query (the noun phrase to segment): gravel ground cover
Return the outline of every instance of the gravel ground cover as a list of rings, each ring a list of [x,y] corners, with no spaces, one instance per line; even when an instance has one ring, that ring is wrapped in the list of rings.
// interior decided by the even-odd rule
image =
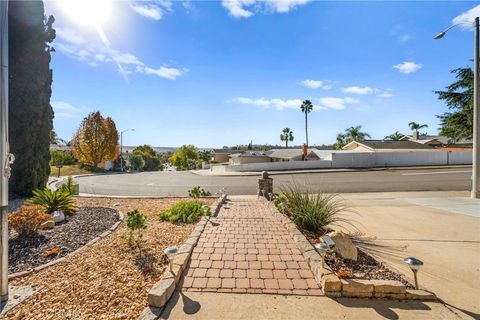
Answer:
[[[156,281],[160,279],[167,265],[163,255],[163,249],[168,246],[182,244],[188,237],[195,225],[175,224],[156,220],[157,213],[167,209],[181,199],[170,198],[158,199],[85,198],[78,198],[78,207],[110,207],[119,202],[120,210],[125,213],[134,209],[138,209],[147,215],[147,228],[144,232],[142,250],[130,247],[126,241],[127,227],[122,223],[117,230],[77,255],[37,273],[12,281],[12,285],[34,285],[39,287],[39,292],[17,308],[6,314],[5,319],[74,319],[78,320],[89,319],[136,319],[147,304],[147,292]],[[209,205],[215,200],[212,199],[201,200]],[[149,268],[145,269],[145,261],[150,261]]]
[[[408,289],[413,287],[403,275],[389,269],[384,263],[379,261],[367,252],[364,251],[357,246],[358,254],[357,261],[342,258],[335,254],[336,253],[327,254],[325,258],[326,263],[339,278],[348,279],[380,280],[394,280],[399,281],[406,285]],[[313,244],[320,242],[320,237],[334,230],[328,229],[320,234],[316,234],[309,232],[305,232],[307,239]]]
[[[30,237],[20,237],[12,230],[10,231],[9,250],[9,273],[13,273],[28,270],[56,259],[76,250],[107,230],[119,219],[117,210],[111,208],[99,207],[82,207],[74,214],[67,216],[66,220],[60,223],[50,230],[40,230],[36,236]]]
[[[335,253],[327,255],[325,260],[327,264],[335,273],[339,278],[354,279],[379,280],[394,280],[402,282],[408,288],[413,288],[413,287],[404,276],[391,270],[385,265],[366,253],[359,249],[358,252],[358,257],[357,261],[339,258]]]

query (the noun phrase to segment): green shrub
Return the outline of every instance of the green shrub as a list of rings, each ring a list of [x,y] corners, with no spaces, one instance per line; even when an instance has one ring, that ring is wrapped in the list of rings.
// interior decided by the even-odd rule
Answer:
[[[158,218],[163,221],[175,222],[190,223],[196,222],[202,216],[210,214],[210,208],[207,206],[205,206],[200,202],[196,200],[185,200],[177,203],[171,208],[159,214]]]
[[[127,216],[126,223],[129,230],[128,240],[130,244],[134,238],[135,232],[137,235],[137,242],[141,239],[143,235],[142,230],[146,228],[146,220],[147,218],[145,214],[141,213],[136,209],[132,211],[127,213]]]
[[[93,166],[85,165],[81,165],[80,168],[88,171],[92,173],[105,173],[105,170],[101,168]]]
[[[74,182],[72,177],[70,176],[69,175],[67,181],[65,184],[61,185],[59,189],[72,195],[78,195],[79,191],[79,185],[75,183]]]
[[[211,196],[211,192],[205,190],[199,186],[195,186],[195,187],[188,191],[189,197],[196,199],[202,197]]]
[[[72,194],[66,191],[59,189],[52,191],[47,188],[42,189],[38,189],[33,191],[33,197],[24,203],[29,204],[42,205],[45,209],[46,213],[51,214],[56,210],[62,211],[66,214],[70,214],[74,213],[77,209],[75,199]]]
[[[335,194],[328,194],[321,192],[313,192],[307,188],[303,190],[297,185],[282,189],[282,207],[284,212],[301,228],[312,232],[319,233],[325,230],[327,226],[337,224],[340,222],[351,223],[349,221],[341,217],[341,213],[349,210],[347,206],[341,198]]]
[[[136,171],[140,171],[144,168],[145,164],[145,161],[141,154],[137,153],[130,153],[128,156],[128,158],[131,168]]]
[[[75,163],[75,160],[72,154],[68,152],[51,149],[50,151],[51,159],[50,163],[52,166],[65,165],[71,165]]]

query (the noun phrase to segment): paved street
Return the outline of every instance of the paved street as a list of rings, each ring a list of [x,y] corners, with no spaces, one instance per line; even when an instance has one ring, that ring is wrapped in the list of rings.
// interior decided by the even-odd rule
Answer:
[[[435,191],[468,190],[470,186],[471,168],[459,167],[461,168],[431,169],[363,171],[307,173],[287,174],[277,174],[273,175],[276,193],[281,186],[294,181],[301,185],[306,184],[330,192],[346,193],[355,192],[422,191]],[[225,187],[227,193],[233,195],[242,195],[255,194],[257,176],[203,176],[187,172],[144,172],[140,173],[100,175],[75,178],[80,184],[80,193],[107,195],[142,196],[185,196],[192,187],[198,185],[213,193]]]

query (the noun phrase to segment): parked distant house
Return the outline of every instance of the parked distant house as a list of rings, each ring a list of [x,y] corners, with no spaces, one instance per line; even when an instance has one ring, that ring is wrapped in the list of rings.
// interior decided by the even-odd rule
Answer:
[[[411,141],[423,144],[426,144],[434,147],[451,146],[462,146],[467,147],[472,145],[472,139],[461,139],[457,141],[453,139],[444,136],[426,135],[421,135],[415,138],[414,136],[406,135],[400,139],[403,141]]]
[[[238,165],[250,163],[254,163],[271,162],[271,158],[264,152],[258,151],[247,151],[243,152],[238,152],[230,155],[229,165]]]
[[[421,150],[423,151],[428,150],[437,150],[431,146],[424,144],[419,143],[408,140],[404,141],[380,140],[366,140],[364,141],[353,141],[343,147],[342,150],[356,151],[361,152],[381,152],[396,151]]]
[[[272,149],[266,153],[272,160],[272,162],[296,161],[311,160],[320,160],[320,157],[316,154],[317,149],[307,149],[307,154],[304,160],[303,157],[303,149]]]
[[[50,150],[54,150],[59,151],[72,153],[72,149],[71,146],[62,145],[56,144],[50,144]]]

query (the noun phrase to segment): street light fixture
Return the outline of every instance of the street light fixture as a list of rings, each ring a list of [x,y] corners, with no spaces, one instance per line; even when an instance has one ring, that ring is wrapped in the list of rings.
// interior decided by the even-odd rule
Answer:
[[[122,131],[121,130],[120,141],[120,156],[121,168],[121,172],[125,171],[124,170],[123,165],[123,133],[130,131],[135,131],[135,129],[131,128],[133,129],[126,129]]]
[[[480,163],[479,165],[480,157],[480,128],[479,130],[480,122],[480,108],[479,103],[480,99],[479,92],[479,30],[479,17],[476,17],[473,22],[474,32],[474,86],[473,109],[473,136],[472,181],[471,198],[476,199],[480,198]],[[462,22],[451,26],[434,37],[435,41],[444,37],[449,30],[461,24],[472,26],[472,23]]]

